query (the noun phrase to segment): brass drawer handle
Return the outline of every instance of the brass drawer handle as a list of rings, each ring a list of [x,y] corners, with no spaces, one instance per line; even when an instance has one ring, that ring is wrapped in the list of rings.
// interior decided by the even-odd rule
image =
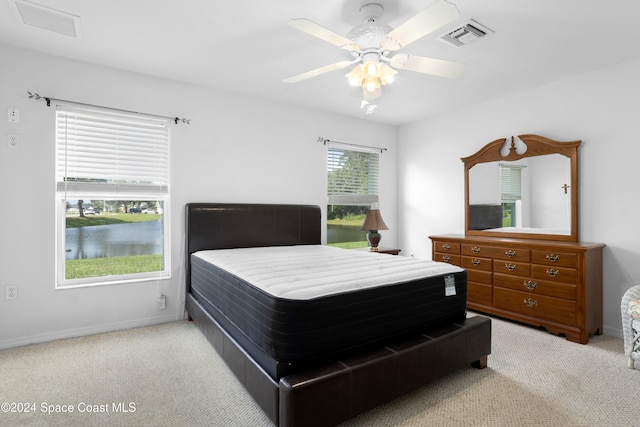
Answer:
[[[476,246],[473,246],[471,249],[471,251],[475,254],[481,253],[480,252],[480,248]]]
[[[535,290],[537,286],[537,282],[534,282],[530,280],[525,280],[523,283],[526,288],[530,290]]]
[[[447,243],[444,243],[442,246],[445,251],[449,251],[451,249],[451,245]]]
[[[535,308],[538,304],[537,300],[530,298],[525,298],[524,300],[524,304],[531,308]]]
[[[559,275],[560,271],[556,269],[547,269],[546,272],[549,276],[553,277],[557,277]]]
[[[480,265],[481,261],[482,260],[477,259],[473,259],[472,262],[473,265],[476,266]]]
[[[559,258],[559,255],[555,254],[547,254],[546,257],[546,259],[552,262],[557,262]]]
[[[505,267],[511,272],[513,272],[517,267],[517,265],[513,264],[508,263],[510,264],[505,264]]]
[[[442,258],[444,262],[449,262],[451,259],[452,258],[448,255],[443,255],[443,257]]]
[[[506,256],[510,258],[514,258],[516,255],[516,251],[514,250],[507,250],[505,253]]]

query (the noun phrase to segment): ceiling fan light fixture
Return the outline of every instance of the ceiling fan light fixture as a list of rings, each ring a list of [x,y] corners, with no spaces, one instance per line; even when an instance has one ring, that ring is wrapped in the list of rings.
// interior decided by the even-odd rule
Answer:
[[[355,66],[350,72],[345,75],[348,80],[350,85],[357,87],[361,87],[363,92],[363,100],[368,101],[381,97],[381,87],[394,81],[397,71],[392,68],[387,64],[376,59],[370,59],[362,63]]]
[[[375,92],[375,91],[380,89],[381,88],[381,84],[379,79],[375,77],[369,77],[364,80],[363,88],[368,92]]]
[[[392,68],[388,65],[384,63],[382,63],[379,67],[379,77],[382,84],[383,85],[390,84],[388,83],[393,83],[395,80],[395,76],[398,72]]]
[[[395,29],[388,25],[380,23],[384,9],[383,4],[388,0],[370,0],[374,3],[365,3],[359,10],[364,22],[352,29],[345,37],[307,19],[300,18],[289,21],[291,26],[338,47],[349,51],[353,59],[349,61],[343,61],[313,70],[284,80],[288,83],[296,82],[335,70],[353,66],[346,76],[350,85],[361,88],[368,115],[376,106],[368,101],[381,97],[381,87],[393,82],[399,68],[420,73],[451,78],[459,76],[464,70],[464,65],[454,62],[400,53],[392,56],[389,55],[450,22],[454,21],[460,14],[455,5],[446,0],[434,0],[428,7],[412,17]],[[471,28],[475,33],[476,27]]]
[[[366,82],[363,86],[363,100],[367,101],[371,101],[376,99],[380,97],[381,95],[381,87],[374,82],[371,82],[371,85],[367,84],[370,82]]]
[[[364,66],[366,71],[367,76],[373,78],[378,76],[379,72],[378,66],[378,62],[373,60],[368,60],[370,61],[365,62]]]
[[[363,69],[362,71],[363,65],[358,63],[349,73],[345,74],[348,80],[350,85],[356,87],[362,87],[363,76],[364,74]]]

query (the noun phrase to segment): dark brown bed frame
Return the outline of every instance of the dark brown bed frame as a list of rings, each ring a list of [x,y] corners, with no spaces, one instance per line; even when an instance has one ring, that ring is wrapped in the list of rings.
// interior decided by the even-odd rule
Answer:
[[[429,330],[410,338],[405,337],[373,350],[296,374],[283,377],[276,381],[261,368],[252,358],[203,308],[190,292],[190,255],[198,250],[308,244],[321,244],[321,212],[318,206],[295,205],[191,203],[186,205],[186,307],[189,315],[243,385],[273,422],[279,426],[328,426],[335,425],[461,368],[471,365],[481,369],[487,366],[487,358],[491,351],[491,319],[477,316],[455,323]]]

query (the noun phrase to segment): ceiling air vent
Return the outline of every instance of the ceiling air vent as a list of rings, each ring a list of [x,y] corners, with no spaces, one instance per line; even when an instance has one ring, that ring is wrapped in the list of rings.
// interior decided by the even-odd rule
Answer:
[[[26,0],[16,0],[12,3],[15,5],[15,11],[18,17],[24,24],[46,30],[76,38],[80,37],[80,18],[75,15],[54,9]]]
[[[471,20],[461,26],[439,37],[440,40],[457,47],[461,47],[469,44],[488,35],[493,33],[493,31],[473,20]]]

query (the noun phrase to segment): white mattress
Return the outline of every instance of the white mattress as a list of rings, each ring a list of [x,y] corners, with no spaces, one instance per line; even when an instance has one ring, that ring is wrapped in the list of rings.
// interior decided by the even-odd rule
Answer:
[[[214,264],[275,297],[299,300],[306,300],[334,294],[410,281],[417,279],[463,271],[459,267],[446,263],[354,250],[350,250],[320,245],[302,245],[296,246],[226,249],[201,251],[192,255]]]

